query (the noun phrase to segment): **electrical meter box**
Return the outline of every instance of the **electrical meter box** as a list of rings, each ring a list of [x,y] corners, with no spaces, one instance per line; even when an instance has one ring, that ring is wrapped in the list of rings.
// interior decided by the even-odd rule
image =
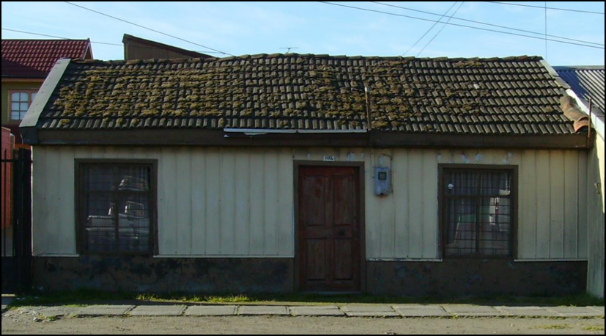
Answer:
[[[388,195],[390,191],[390,172],[389,168],[385,167],[375,167],[375,195],[379,196],[384,195]]]

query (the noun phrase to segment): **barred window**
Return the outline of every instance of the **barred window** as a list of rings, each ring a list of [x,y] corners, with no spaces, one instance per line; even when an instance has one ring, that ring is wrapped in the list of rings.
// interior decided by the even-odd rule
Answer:
[[[497,256],[504,257],[512,256],[513,228],[513,169],[451,169],[443,169],[442,197],[443,217],[444,256],[479,257]]]
[[[119,253],[152,254],[152,221],[154,210],[154,187],[153,166],[149,163],[103,163],[80,163],[79,167],[80,189],[79,201],[81,246],[82,253]]]

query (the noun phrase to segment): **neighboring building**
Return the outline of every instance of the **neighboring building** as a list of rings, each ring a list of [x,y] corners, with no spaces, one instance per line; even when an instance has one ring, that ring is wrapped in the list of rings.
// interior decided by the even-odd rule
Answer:
[[[605,180],[604,163],[606,159],[604,155],[605,151],[604,138],[605,82],[605,73],[604,66],[558,66],[554,68],[562,79],[571,87],[570,95],[576,96],[585,113],[592,115],[592,123],[596,131],[595,144],[588,157],[588,185],[587,189],[588,221],[588,292],[599,297],[604,297],[605,251],[604,237],[605,231],[604,223],[605,201]]]
[[[393,295],[502,294],[522,295],[583,293],[586,289],[588,248],[587,173],[587,160],[595,142],[588,135],[588,118],[565,92],[566,85],[541,57],[470,59],[261,54],[217,59],[102,61],[59,61],[20,126],[25,142],[34,146],[33,211],[34,284],[49,290],[83,288],[144,291],[231,292],[351,291]]]
[[[205,54],[187,50],[145,39],[126,34],[123,35],[124,52],[124,60],[147,59],[162,59],[185,58],[208,58],[213,56]]]
[[[93,59],[90,40],[46,40],[2,39],[1,49],[2,65],[2,126],[9,128],[15,137],[17,147],[21,147],[22,141],[18,126],[34,99],[38,90],[56,62],[60,58],[85,59]]]
[[[2,207],[2,217],[1,221],[2,235],[1,234],[2,242],[2,255],[9,255],[8,249],[5,249],[5,236],[9,241],[12,237],[12,233],[6,232],[7,228],[11,226],[12,218],[12,167],[8,162],[6,163],[2,162],[0,174],[1,184],[0,189],[2,199],[0,203]],[[0,157],[4,160],[9,160],[13,158],[13,151],[15,147],[14,136],[8,128],[2,127],[1,130],[1,148]]]

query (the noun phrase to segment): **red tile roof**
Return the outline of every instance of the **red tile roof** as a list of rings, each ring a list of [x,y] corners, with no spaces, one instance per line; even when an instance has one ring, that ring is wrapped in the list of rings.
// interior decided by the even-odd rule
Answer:
[[[84,59],[88,50],[90,49],[90,40],[45,40],[3,39],[1,45],[2,67],[2,77],[23,78],[45,78],[59,58]],[[92,50],[90,54],[92,58]]]

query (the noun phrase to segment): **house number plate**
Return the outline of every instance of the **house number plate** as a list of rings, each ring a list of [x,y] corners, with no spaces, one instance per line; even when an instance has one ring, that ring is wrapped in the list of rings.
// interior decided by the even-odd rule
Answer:
[[[326,161],[337,161],[337,156],[323,156],[323,160]]]

